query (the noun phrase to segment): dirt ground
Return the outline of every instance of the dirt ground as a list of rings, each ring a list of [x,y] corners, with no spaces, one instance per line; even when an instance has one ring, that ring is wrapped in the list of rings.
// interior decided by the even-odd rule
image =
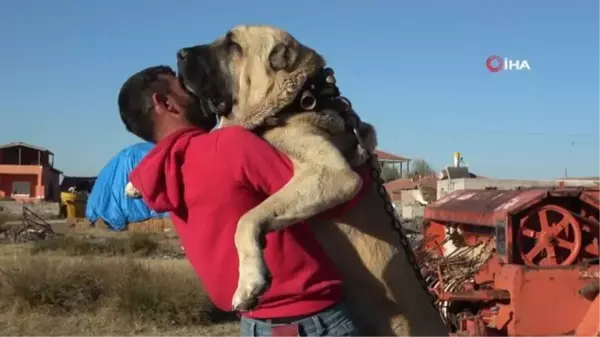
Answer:
[[[177,240],[172,233],[115,233],[100,229],[74,229],[67,226],[53,224],[54,229],[66,235],[48,240],[23,244],[0,244],[0,335],[196,335],[230,336],[239,334],[237,319],[234,315],[217,310],[208,299],[187,261],[182,258]]]
[[[0,314],[0,334],[7,336],[98,336],[104,335],[111,336],[127,336],[131,335],[142,336],[232,336],[239,335],[238,323],[231,323],[217,324],[192,328],[182,328],[158,329],[154,326],[149,327],[145,326],[136,326],[132,328],[126,328],[124,323],[112,322],[107,322],[105,318],[98,316],[91,317],[84,315],[71,316],[70,318],[62,317],[57,319],[49,317],[48,315],[32,313],[26,316],[20,316]]]

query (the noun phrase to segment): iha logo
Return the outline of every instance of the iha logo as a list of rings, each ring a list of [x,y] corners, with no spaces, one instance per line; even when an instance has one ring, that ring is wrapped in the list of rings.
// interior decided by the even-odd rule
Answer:
[[[513,70],[532,70],[527,60],[513,60],[506,57],[502,58],[496,55],[492,55],[487,58],[485,63],[487,69],[491,72],[495,73],[504,70],[512,71]]]

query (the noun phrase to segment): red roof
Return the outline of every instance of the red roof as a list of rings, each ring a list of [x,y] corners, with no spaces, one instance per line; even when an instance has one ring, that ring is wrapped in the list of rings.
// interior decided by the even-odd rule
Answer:
[[[394,180],[384,184],[385,189],[387,190],[390,195],[392,195],[395,193],[399,193],[403,190],[409,190],[418,188],[420,186],[428,187],[436,189],[437,187],[437,178],[434,173],[430,175],[424,176],[419,179],[414,180],[409,178],[403,178]]]
[[[385,188],[392,201],[401,201],[401,190],[411,190],[417,188],[417,183],[410,179],[402,178],[400,179],[394,180],[384,184],[384,188]]]
[[[385,152],[384,151],[376,150],[375,153],[377,156],[379,160],[398,161],[400,161],[405,162],[411,160],[408,158],[399,156]]]
[[[438,180],[436,174],[434,174],[436,173],[425,176],[424,176],[420,179],[417,182],[419,186],[427,187],[435,189],[437,189],[437,182]]]
[[[414,181],[412,179],[406,178],[400,178],[402,179],[397,179],[384,184],[385,189],[389,192],[388,193],[398,192],[402,190],[406,190],[413,189],[417,188],[418,184]]]

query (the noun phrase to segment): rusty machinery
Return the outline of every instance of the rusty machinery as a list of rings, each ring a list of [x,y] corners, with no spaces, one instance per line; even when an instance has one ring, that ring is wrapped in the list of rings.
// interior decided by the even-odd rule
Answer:
[[[598,295],[599,219],[599,189],[595,188],[538,188],[511,190],[464,190],[451,193],[428,206],[424,213],[425,223],[423,239],[416,251],[423,273],[436,297],[441,314],[456,335],[506,335],[510,336],[571,335],[598,335],[599,305]]]

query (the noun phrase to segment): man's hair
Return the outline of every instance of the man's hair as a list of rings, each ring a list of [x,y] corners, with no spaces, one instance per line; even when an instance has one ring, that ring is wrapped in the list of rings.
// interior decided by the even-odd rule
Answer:
[[[121,118],[128,131],[149,142],[154,142],[154,134],[153,105],[152,98],[153,94],[167,95],[169,92],[169,83],[160,76],[169,75],[175,76],[175,72],[168,66],[161,65],[147,68],[131,76],[122,86],[118,96],[118,105]]]

